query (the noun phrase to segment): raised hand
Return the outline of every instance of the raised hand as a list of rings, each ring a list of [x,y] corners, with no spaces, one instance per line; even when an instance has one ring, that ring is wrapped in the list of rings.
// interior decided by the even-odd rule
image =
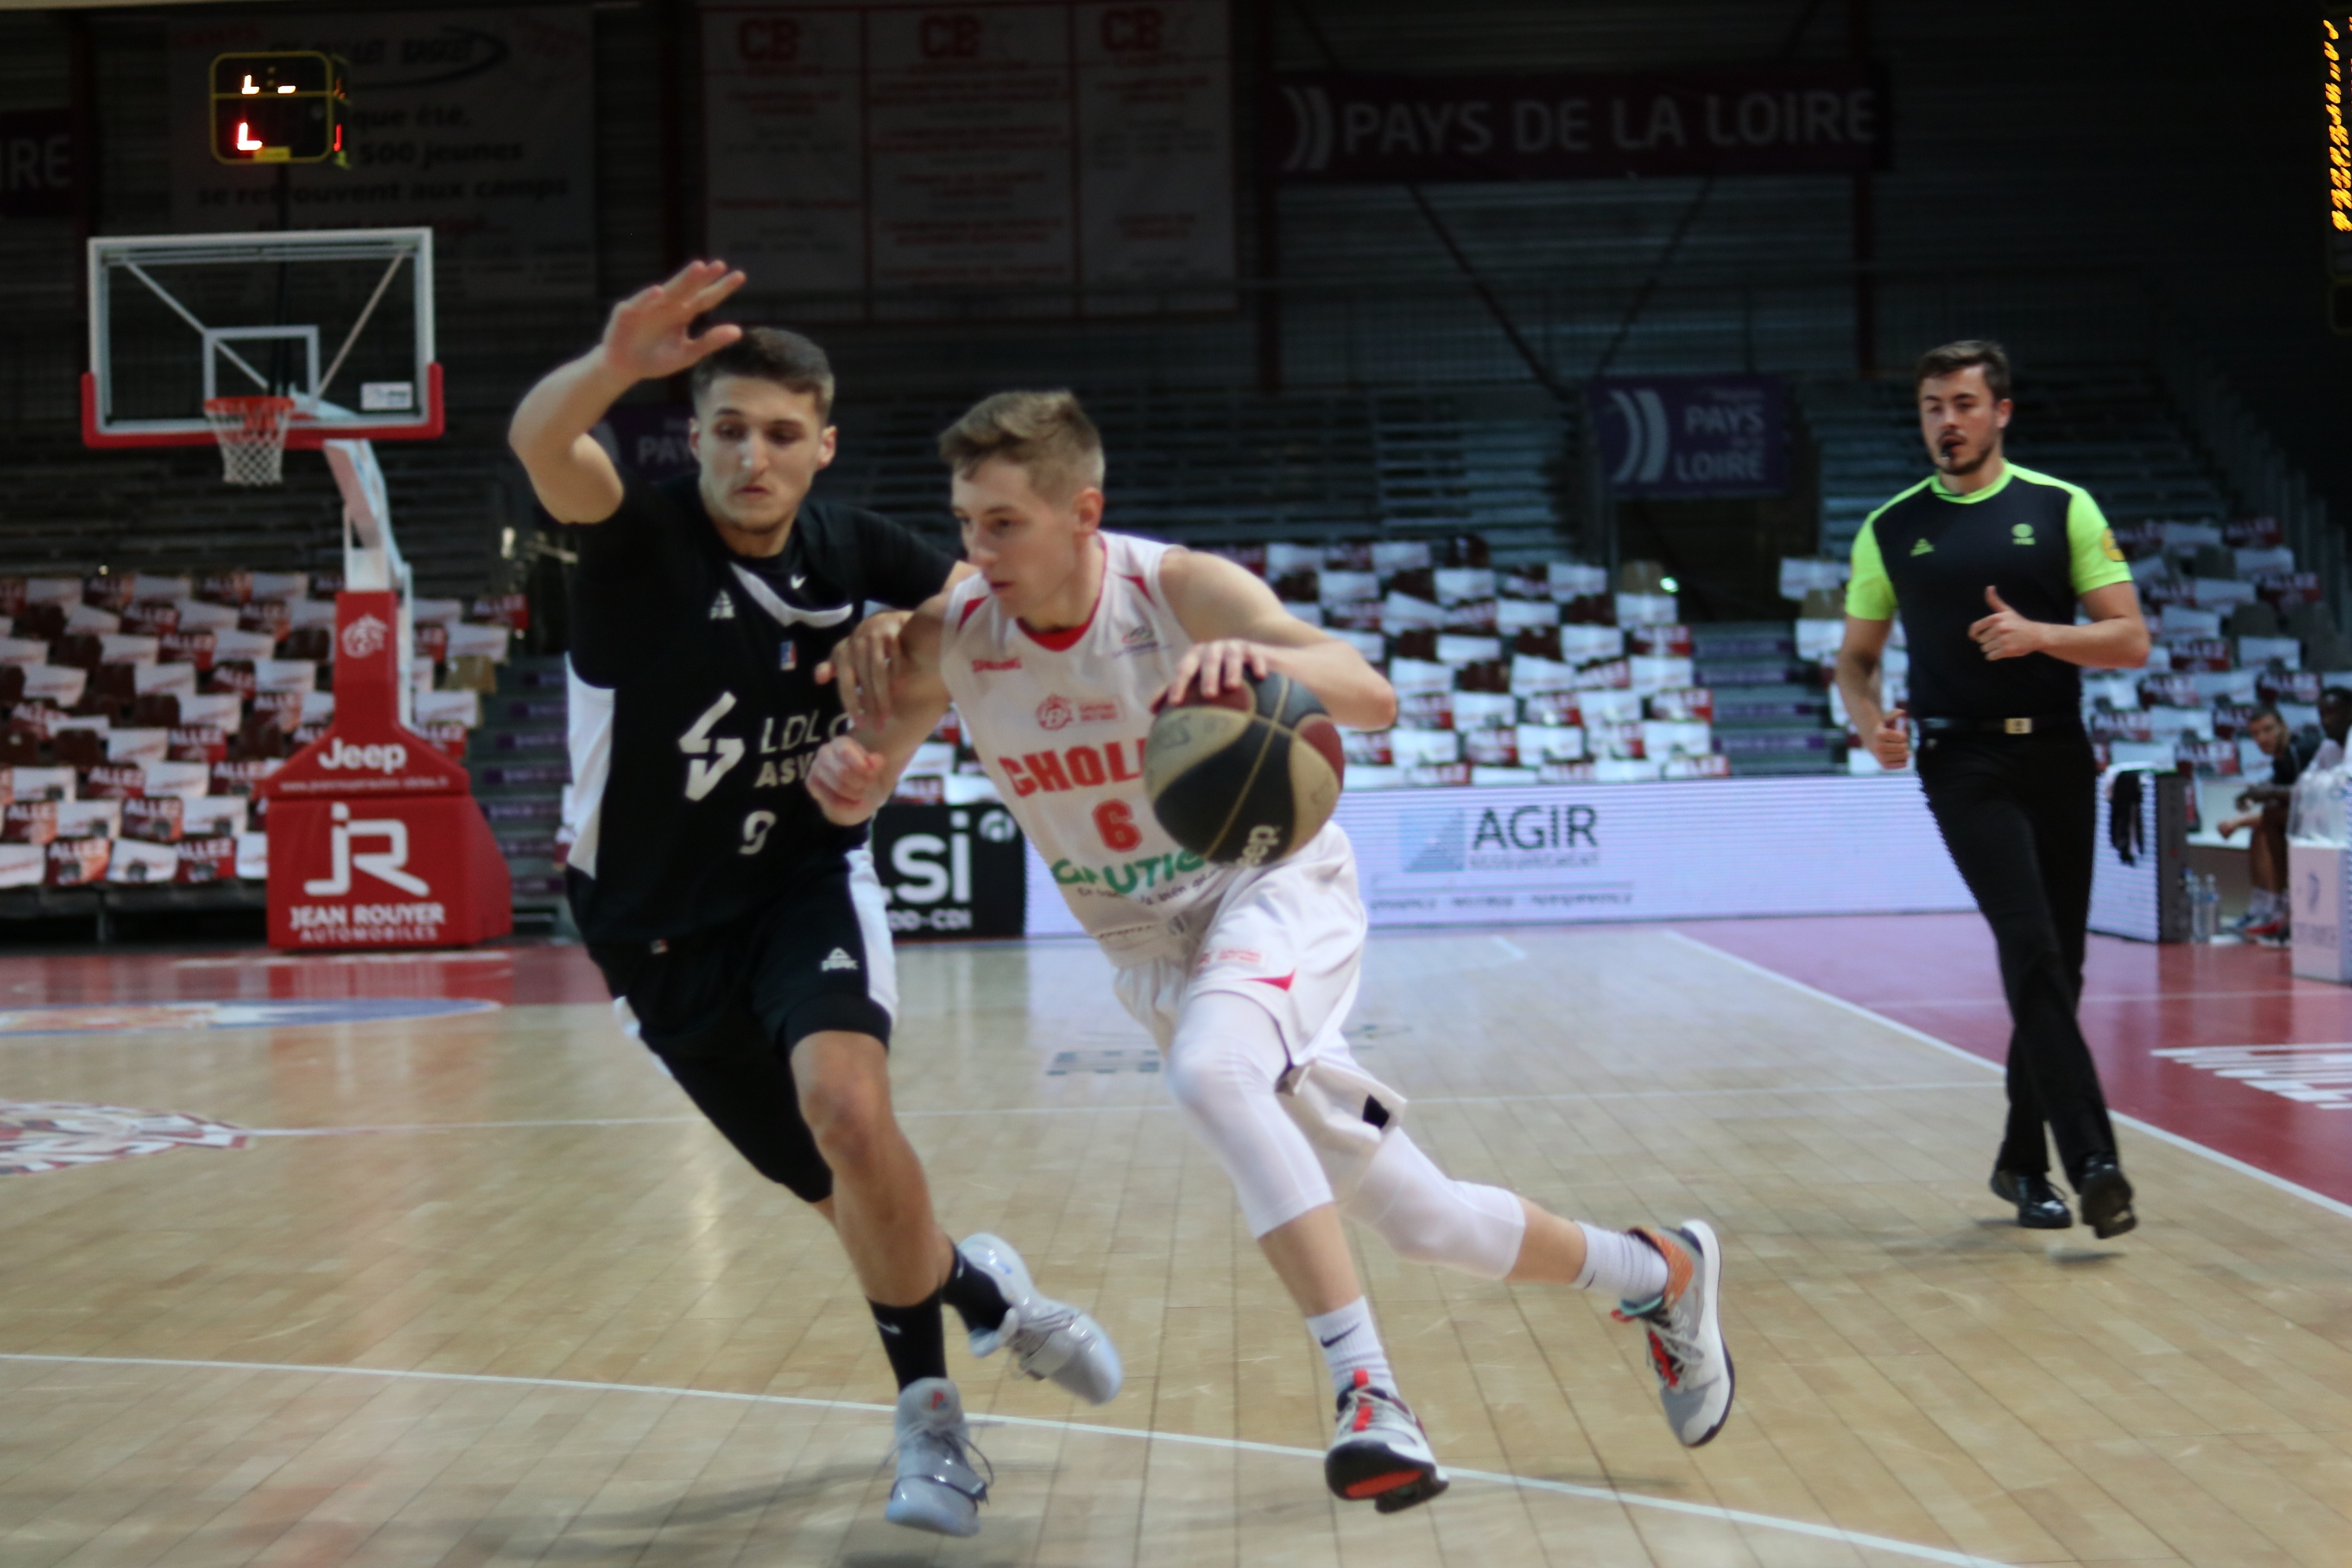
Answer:
[[[1869,750],[1882,766],[1890,771],[1898,771],[1909,765],[1910,747],[1907,733],[1907,712],[1902,704],[1882,713],[1879,722],[1869,740]]]
[[[1995,613],[1970,625],[1969,635],[1990,660],[2020,658],[2043,650],[2047,644],[2045,625],[2026,618],[2006,605],[1993,587],[1986,587],[1986,600]]]
[[[688,333],[693,320],[724,301],[742,286],[746,276],[719,261],[695,261],[665,283],[651,286],[615,305],[603,338],[602,350],[606,364],[633,380],[657,379],[678,374],[741,337],[743,329],[734,324],[715,324],[698,335]]]

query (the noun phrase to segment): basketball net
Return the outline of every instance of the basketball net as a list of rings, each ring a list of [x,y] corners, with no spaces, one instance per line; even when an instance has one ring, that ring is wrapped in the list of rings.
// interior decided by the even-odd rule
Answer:
[[[242,486],[269,486],[282,483],[282,459],[289,421],[297,404],[290,397],[249,395],[207,399],[204,410],[221,450],[226,483]]]

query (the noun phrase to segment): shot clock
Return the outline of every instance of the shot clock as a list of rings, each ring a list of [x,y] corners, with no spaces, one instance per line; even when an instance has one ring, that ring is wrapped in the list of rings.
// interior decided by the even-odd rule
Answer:
[[[2347,129],[2347,89],[2352,82],[2352,8],[2338,3],[2321,16],[2321,111],[2326,138],[2324,155],[2326,173],[2325,219],[2330,278],[2328,323],[2338,333],[2352,334],[2352,130]]]
[[[317,50],[223,54],[212,62],[210,85],[211,151],[217,162],[238,164],[313,163],[340,159],[343,152],[342,108],[346,91],[346,65],[341,58]]]

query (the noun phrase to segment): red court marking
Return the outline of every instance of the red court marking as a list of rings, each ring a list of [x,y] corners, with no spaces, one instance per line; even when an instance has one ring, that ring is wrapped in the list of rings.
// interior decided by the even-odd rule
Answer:
[[[2158,1050],[2206,1046],[2331,1045],[2352,1042],[2352,988],[2294,979],[2285,951],[2249,946],[2153,945],[2094,935],[2089,940],[2080,1016],[2112,1109],[2338,1200],[2352,1203],[2352,1111],[2309,1105],[2152,1054]],[[2010,1026],[1990,931],[1974,915],[1915,915],[1696,922],[1675,925],[1684,934],[1878,1014],[1995,1063],[2006,1062]],[[1998,1138],[1999,1123],[1988,1117],[1985,1140],[1988,1163]]]
[[[193,1001],[443,997],[496,1002],[506,1006],[561,1004],[606,1004],[610,995],[584,950],[577,945],[524,944],[440,952],[276,955],[255,950],[215,952],[83,952],[0,958],[0,1009],[68,1005]]]

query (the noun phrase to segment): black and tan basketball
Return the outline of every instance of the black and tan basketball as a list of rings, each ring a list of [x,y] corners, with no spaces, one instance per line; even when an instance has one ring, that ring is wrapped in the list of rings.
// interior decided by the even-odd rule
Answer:
[[[1293,679],[1278,674],[1229,687],[1214,698],[1202,699],[1195,689],[1161,709],[1150,731],[1145,759],[1145,788],[1160,823],[1179,844],[1212,862],[1257,866],[1281,859],[1318,833],[1335,808],[1345,773],[1339,729],[1316,697]]]

